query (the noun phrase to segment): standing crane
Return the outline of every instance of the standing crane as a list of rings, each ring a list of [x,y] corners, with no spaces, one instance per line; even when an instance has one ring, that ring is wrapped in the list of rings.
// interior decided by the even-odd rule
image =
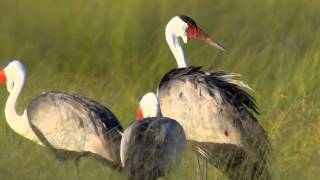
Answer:
[[[13,130],[20,135],[30,140],[48,148],[53,151],[58,158],[66,158],[71,157],[77,160],[83,156],[92,155],[111,167],[117,169],[121,167],[120,156],[119,157],[122,127],[113,113],[108,109],[97,102],[78,95],[59,92],[47,92],[33,99],[27,106],[22,115],[19,115],[16,110],[16,105],[17,101],[25,83],[26,77],[26,71],[24,66],[20,61],[14,60],[8,64],[5,68],[0,70],[0,84],[6,84],[9,95],[5,107],[5,113],[6,121]]]
[[[123,168],[128,177],[129,180],[154,180],[167,174],[167,172],[171,170],[179,164],[184,153],[183,153],[186,147],[186,139],[184,131],[180,124],[176,121],[172,119],[163,117],[160,116],[159,105],[156,96],[152,93],[147,93],[141,100],[139,104],[138,117],[139,121],[132,122],[128,128],[126,128],[123,134],[121,142],[120,155]]]
[[[223,47],[217,43],[210,37],[198,26],[194,20],[186,16],[182,15],[173,17],[166,26],[165,31],[165,36],[168,44],[176,60],[178,67],[166,73],[160,82],[158,89],[158,96],[162,115],[176,120],[181,124],[185,131],[187,140],[191,142],[196,153],[201,179],[206,179],[207,161],[222,171],[231,179],[256,179],[269,178],[268,172],[266,168],[267,160],[266,158],[270,148],[268,137],[264,129],[258,122],[255,116],[258,112],[255,100],[244,88],[250,88],[242,82],[232,78],[240,75],[221,71],[204,71],[199,67],[189,67],[180,41],[180,37],[185,44],[191,39],[198,39],[220,50],[225,51]]]

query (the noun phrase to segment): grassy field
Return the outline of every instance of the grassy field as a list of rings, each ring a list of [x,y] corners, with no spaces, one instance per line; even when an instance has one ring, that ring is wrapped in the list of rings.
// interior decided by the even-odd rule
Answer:
[[[273,179],[298,179],[311,180],[320,178],[320,11],[320,0],[314,0],[228,0],[220,1],[216,0],[180,1],[164,0],[158,1],[136,0],[119,1],[89,0],[49,0],[45,1],[29,0],[0,0],[0,65],[14,59],[20,59],[28,69],[29,77],[19,102],[20,113],[32,98],[44,91],[55,90],[78,93],[97,100],[112,109],[125,127],[135,116],[139,98],[147,91],[154,91],[161,77],[170,69],[177,66],[164,38],[164,26],[173,15],[185,14],[194,18],[202,28],[228,49],[226,54],[196,41],[190,42],[186,48],[186,52],[192,65],[200,65],[208,69],[223,70],[242,74],[241,79],[253,87],[261,113],[258,119],[268,132],[273,146],[270,162]],[[75,167],[73,161],[59,161],[46,149],[38,146],[14,133],[7,125],[2,110],[0,114],[0,179],[76,179]],[[91,158],[83,158],[80,165],[80,179],[124,179],[123,175],[113,172]],[[192,158],[189,152],[179,168],[167,177],[171,179],[192,179],[196,177]],[[0,90],[0,109],[4,109],[4,105],[8,94],[4,85]],[[209,175],[215,179],[224,179],[220,172],[211,167]]]

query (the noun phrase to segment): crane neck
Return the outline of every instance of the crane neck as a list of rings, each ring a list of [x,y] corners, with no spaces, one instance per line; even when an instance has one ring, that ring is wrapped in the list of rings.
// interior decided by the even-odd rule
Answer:
[[[185,55],[184,54],[183,48],[181,44],[180,38],[174,33],[173,32],[169,25],[168,23],[168,27],[167,25],[165,35],[166,36],[166,40],[176,60],[179,69],[180,68],[188,67],[188,61]]]
[[[14,86],[10,92],[9,96],[6,103],[5,110],[5,114],[6,120],[11,129],[12,129],[17,133],[29,139],[34,141],[38,141],[38,139],[33,132],[29,124],[26,111],[21,115],[18,114],[16,110],[16,104],[22,89],[24,85],[25,79],[25,73],[23,76],[19,76],[22,78],[15,78],[13,87]]]
[[[21,121],[22,116],[17,114],[16,108],[16,104],[22,89],[24,84],[24,76],[23,79],[15,79],[13,83],[13,87],[14,86],[11,90],[8,98],[6,104],[5,109],[5,113],[6,119],[9,125],[12,129],[17,130],[15,129],[17,126],[15,124],[20,121]]]

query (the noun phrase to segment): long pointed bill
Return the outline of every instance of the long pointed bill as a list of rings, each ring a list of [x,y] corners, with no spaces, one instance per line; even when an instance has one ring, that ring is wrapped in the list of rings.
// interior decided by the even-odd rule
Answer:
[[[215,48],[222,50],[222,51],[226,51],[226,49],[217,43],[215,42],[214,41],[210,36],[201,29],[198,26],[197,31],[197,33],[194,38],[197,39],[198,39],[210,45]]]
[[[5,84],[7,79],[5,73],[4,69],[0,69],[0,84]]]

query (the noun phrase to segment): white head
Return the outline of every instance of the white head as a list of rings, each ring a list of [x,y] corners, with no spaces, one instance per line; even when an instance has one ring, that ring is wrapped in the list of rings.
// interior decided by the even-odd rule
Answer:
[[[139,103],[138,112],[138,119],[141,119],[149,117],[156,117],[160,115],[160,107],[159,102],[157,97],[154,93],[148,92],[150,93],[145,94],[141,99]]]
[[[198,39],[210,45],[223,51],[225,51],[225,50],[222,46],[217,43],[213,41],[213,39],[204,32],[201,28],[197,26],[196,22],[191,18],[187,16],[183,15],[179,15],[181,16],[176,16],[171,19],[167,25],[165,30],[166,32],[166,38],[172,38],[172,36],[181,38],[185,44],[191,39]]]
[[[172,18],[168,23],[165,30],[166,34],[166,36],[170,36],[181,37],[181,38],[185,44],[188,42],[188,38],[187,34],[188,24],[183,21],[179,16],[176,16]]]
[[[15,86],[22,86],[24,83],[26,75],[26,71],[23,65],[20,61],[16,60],[12,61],[5,67],[6,68],[0,69],[0,84],[5,84],[6,82],[8,92],[11,93],[13,90]]]

